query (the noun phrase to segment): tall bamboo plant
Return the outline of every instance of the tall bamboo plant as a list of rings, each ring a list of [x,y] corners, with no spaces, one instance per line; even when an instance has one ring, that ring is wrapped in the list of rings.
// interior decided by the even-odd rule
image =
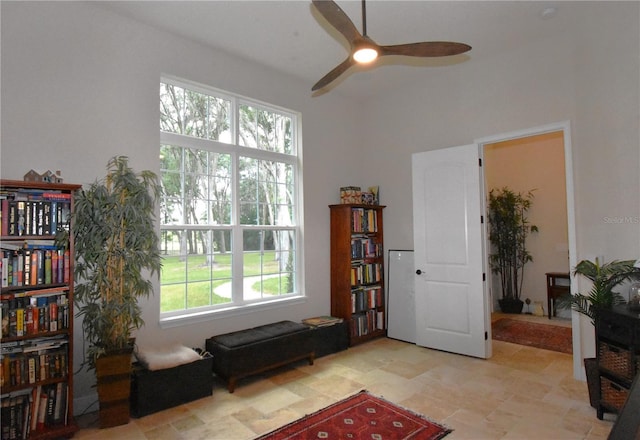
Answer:
[[[155,205],[161,194],[161,187],[156,174],[150,171],[135,172],[129,165],[127,156],[116,156],[108,161],[106,176],[76,194],[72,221],[75,247],[75,297],[79,305],[78,316],[83,316],[83,328],[88,344],[85,363],[93,368],[98,357],[107,353],[129,347],[133,329],[139,328],[144,324],[137,298],[149,297],[153,292],[153,286],[147,275],[152,276],[161,270],[161,260],[158,237],[154,224],[155,216]]]
[[[499,190],[494,188],[490,191],[488,208],[489,238],[493,251],[489,256],[489,262],[493,273],[500,276],[502,299],[520,299],[524,275],[524,268],[527,263],[534,260],[526,246],[527,236],[532,232],[538,232],[538,227],[529,223],[526,214],[532,205],[533,195],[532,190],[522,195],[505,187]]]

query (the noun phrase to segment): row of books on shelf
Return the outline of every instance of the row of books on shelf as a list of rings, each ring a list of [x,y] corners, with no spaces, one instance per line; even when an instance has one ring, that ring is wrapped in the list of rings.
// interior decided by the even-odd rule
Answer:
[[[58,348],[42,349],[35,351],[7,353],[0,354],[2,357],[0,364],[0,384],[4,387],[18,387],[26,385],[31,385],[52,379],[63,378],[67,376],[68,356],[67,354],[66,339],[65,344]]]
[[[25,439],[58,425],[68,424],[68,410],[69,396],[67,383],[61,382],[60,383],[34,387],[19,394],[2,396],[1,416],[2,420],[1,440],[18,440]]]
[[[379,263],[360,263],[356,262],[354,265],[352,262],[351,271],[351,286],[357,286],[363,284],[374,284],[382,281],[382,265]]]
[[[381,286],[371,286],[371,287],[355,289],[351,291],[351,309],[352,313],[357,313],[369,310],[383,305],[383,290]]]
[[[353,208],[351,213],[352,217],[352,232],[364,232],[373,233],[378,231],[378,226],[377,211],[374,209],[357,208]]]
[[[359,337],[374,333],[375,331],[384,330],[385,326],[384,311],[370,310],[362,314],[353,315],[350,324],[351,337]]]
[[[368,237],[359,237],[351,239],[351,259],[373,258],[377,257],[382,256],[383,252],[382,245],[372,238]]]
[[[31,286],[49,284],[57,284],[68,283],[70,278],[70,249],[52,249],[44,248],[42,244],[37,248],[23,247],[16,249],[6,249],[10,244],[2,242],[0,265],[2,277],[2,287],[21,286]]]
[[[71,194],[67,193],[48,193],[44,192],[39,200],[20,200],[5,198],[0,201],[0,233],[4,236],[42,236],[53,235],[60,229],[69,230]]]
[[[60,291],[28,296],[25,292],[5,293],[1,294],[0,311],[1,321],[0,338],[31,336],[43,333],[60,331],[69,328],[72,317],[70,311],[68,300],[66,292]]]

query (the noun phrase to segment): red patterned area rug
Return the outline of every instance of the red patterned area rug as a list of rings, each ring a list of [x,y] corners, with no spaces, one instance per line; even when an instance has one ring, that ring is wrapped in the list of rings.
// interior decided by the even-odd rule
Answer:
[[[506,318],[502,318],[492,322],[492,339],[549,350],[571,354],[572,352],[572,329],[569,327],[558,326],[549,324],[543,324]]]
[[[440,439],[453,430],[427,420],[424,416],[411,412],[381,398],[374,396],[363,390],[357,394],[329,406],[323,409],[257,438],[256,440],[321,439],[338,440],[349,439],[360,440],[364,439],[395,440],[409,439],[416,440],[431,440]]]

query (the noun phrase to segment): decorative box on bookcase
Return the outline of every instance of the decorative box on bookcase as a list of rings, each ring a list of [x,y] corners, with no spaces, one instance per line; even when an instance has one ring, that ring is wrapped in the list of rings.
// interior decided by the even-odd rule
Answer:
[[[73,417],[73,255],[74,249],[73,237],[70,233],[66,246],[59,247],[55,238],[58,231],[71,232],[71,213],[73,209],[73,194],[81,185],[16,181],[1,179],[0,184],[0,216],[1,314],[2,318],[0,364],[2,438],[31,439],[50,439],[72,436],[78,429]]]
[[[619,413],[626,401],[633,381],[640,371],[640,317],[637,312],[631,312],[624,304],[610,309],[599,309],[596,316],[597,359],[600,376],[600,401],[597,411],[598,418],[602,420],[604,412]]]
[[[351,346],[374,338],[386,335],[386,312],[384,288],[383,227],[383,210],[385,206],[375,205],[342,204],[338,205],[330,205],[331,225],[331,314],[348,322]]]

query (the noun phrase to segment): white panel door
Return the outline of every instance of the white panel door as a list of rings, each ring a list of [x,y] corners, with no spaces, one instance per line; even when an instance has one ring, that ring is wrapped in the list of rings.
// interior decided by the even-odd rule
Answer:
[[[425,347],[482,358],[491,357],[490,322],[489,304],[483,279],[483,238],[481,184],[478,146],[474,144],[414,154],[412,160],[414,228],[414,259],[415,269],[414,284],[416,311],[416,343]]]

